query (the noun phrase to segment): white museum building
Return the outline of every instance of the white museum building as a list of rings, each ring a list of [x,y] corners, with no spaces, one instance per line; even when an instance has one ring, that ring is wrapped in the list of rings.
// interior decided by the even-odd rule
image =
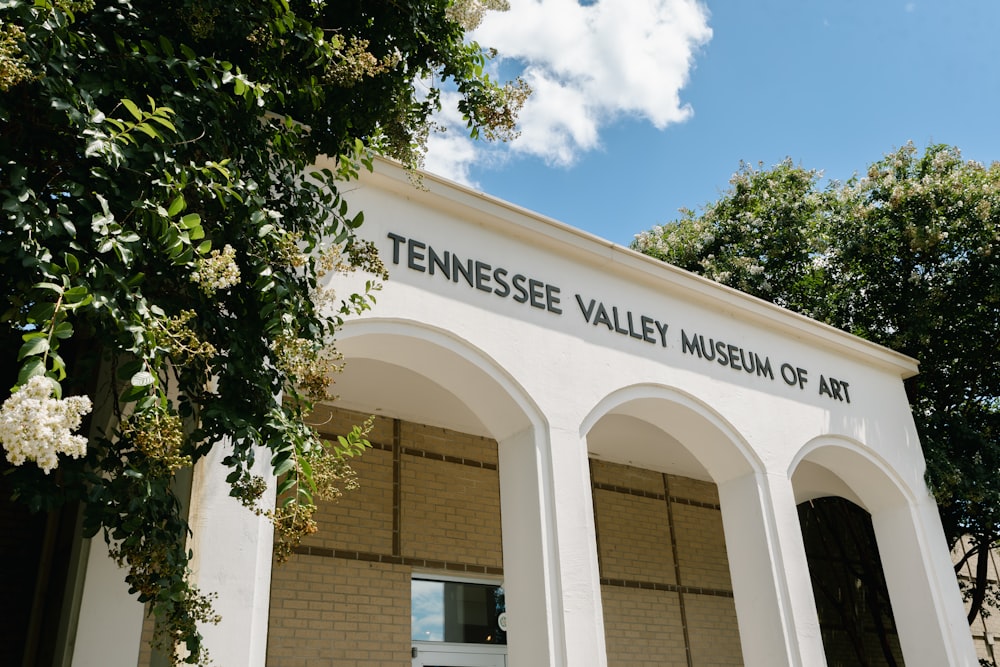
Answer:
[[[321,428],[335,434],[340,425],[376,415],[373,448],[356,463],[361,488],[321,511],[321,528],[283,566],[272,565],[270,525],[229,498],[219,451],[196,468],[190,505],[194,573],[202,590],[217,592],[222,624],[204,629],[209,650],[218,665],[488,665],[576,667],[615,665],[749,665],[765,667],[853,664],[825,647],[800,517],[801,508],[820,498],[840,497],[869,514],[891,607],[893,665],[973,667],[979,665],[935,504],[924,482],[925,464],[902,382],[919,371],[914,360],[521,208],[426,174],[415,188],[404,170],[382,160],[344,195],[366,217],[359,234],[377,245],[391,274],[371,311],[344,324],[337,343],[347,363]],[[72,665],[156,664],[144,651],[144,610],[125,593],[122,577],[97,539],[90,545],[72,654]]]

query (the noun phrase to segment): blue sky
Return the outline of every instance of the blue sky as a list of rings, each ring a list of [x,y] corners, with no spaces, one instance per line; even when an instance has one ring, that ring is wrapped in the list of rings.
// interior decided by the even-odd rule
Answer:
[[[626,246],[637,232],[676,219],[679,207],[698,208],[719,196],[741,161],[769,166],[787,157],[832,179],[844,180],[902,144],[952,143],[968,158],[988,163],[1000,158],[1000,1],[993,0],[616,0],[511,0],[511,11],[489,16],[474,36],[483,44],[496,46],[501,53],[500,74],[523,74],[537,91],[523,113],[523,137],[510,145],[489,147],[460,140],[460,130],[446,134],[449,143],[432,141],[428,169]]]

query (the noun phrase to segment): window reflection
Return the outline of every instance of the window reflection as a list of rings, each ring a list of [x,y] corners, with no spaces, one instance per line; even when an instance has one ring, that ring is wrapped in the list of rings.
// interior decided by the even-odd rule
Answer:
[[[504,592],[502,586],[478,583],[416,579],[411,581],[411,639],[415,641],[428,641],[485,644],[506,644],[506,632],[500,628],[499,617],[505,610]]]

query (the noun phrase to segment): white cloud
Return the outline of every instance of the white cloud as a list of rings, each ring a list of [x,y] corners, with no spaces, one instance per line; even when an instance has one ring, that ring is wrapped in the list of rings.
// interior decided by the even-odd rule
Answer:
[[[509,12],[490,12],[472,37],[481,44],[496,48],[508,66],[512,62],[524,66],[522,75],[534,89],[520,116],[521,136],[508,147],[512,152],[536,156],[553,165],[571,165],[582,152],[599,148],[601,127],[623,116],[641,117],[660,129],[690,117],[692,109],[680,101],[680,90],[687,84],[696,51],[713,36],[708,24],[708,11],[699,0],[600,0],[584,6],[576,0],[511,0]],[[460,127],[451,131],[448,140],[431,142],[427,165],[430,170],[468,183],[468,169],[481,155],[484,148],[466,140]]]

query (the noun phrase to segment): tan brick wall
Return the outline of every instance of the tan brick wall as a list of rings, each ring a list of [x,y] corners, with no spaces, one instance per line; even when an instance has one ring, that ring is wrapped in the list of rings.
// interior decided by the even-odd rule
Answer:
[[[594,499],[597,516],[604,520],[599,521],[599,549],[602,577],[669,583],[676,583],[666,503],[662,500],[635,496],[619,492],[594,489]]]
[[[321,530],[305,543],[313,551],[294,555],[288,564],[276,568],[273,577],[267,665],[281,667],[324,665],[343,667],[410,664],[410,579],[414,569],[500,574],[502,570],[497,444],[492,440],[420,425],[379,419],[371,439],[380,445],[354,462],[362,487],[337,503],[322,504],[317,516]],[[716,487],[709,483],[668,475],[639,468],[593,461],[594,496],[609,665],[616,667],[688,666],[687,653],[690,649],[695,665],[739,665],[740,648],[730,585]],[[323,431],[331,434],[364,420],[364,415],[332,411],[317,412]],[[398,433],[399,478],[394,481],[393,442]],[[396,552],[393,543],[394,513],[400,529]],[[398,483],[399,507],[393,507],[394,483]],[[715,596],[692,591],[698,588],[712,588]],[[673,563],[676,546],[679,568]]]
[[[727,590],[732,590],[720,510],[682,504],[674,502],[672,507],[682,585]]]
[[[495,441],[484,437],[458,433],[437,427],[402,422],[401,435],[404,448],[411,448],[436,454],[458,457],[496,465],[498,461],[497,445]]]
[[[502,566],[502,551],[500,529],[499,480],[497,471],[458,464],[404,456],[401,469],[402,491],[401,518],[402,552],[404,556],[498,567]]]
[[[351,462],[362,486],[334,503],[320,503],[316,517],[320,530],[303,542],[304,550],[273,571],[267,657],[269,667],[325,666],[338,667],[408,665],[410,661],[410,583],[413,570],[438,570],[452,574],[468,571],[472,576],[503,573],[496,441],[420,425],[378,419],[369,438],[377,446]],[[311,418],[322,432],[332,437],[365,420],[365,415],[323,408]],[[393,447],[398,433],[399,477],[395,476]],[[400,531],[398,544],[394,546],[393,527],[398,520]]]
[[[390,553],[392,546],[393,516],[393,461],[391,452],[373,449],[352,460],[350,464],[357,474],[360,488],[354,491],[347,491],[336,503],[320,501],[315,516],[319,530],[303,542],[313,546],[364,551],[379,553]]]
[[[593,458],[591,467],[592,473],[592,481],[595,485],[604,484],[623,487],[628,489],[662,495],[664,491],[664,482],[662,473],[635,467],[601,461]]]
[[[717,667],[743,665],[742,655],[735,608],[733,599],[706,595],[685,594],[684,599],[693,664]]]
[[[650,471],[594,460],[591,467],[602,582],[602,594],[609,665],[688,665],[686,649],[690,650],[691,666],[742,665],[742,656],[716,485],[707,482],[669,475]]]
[[[602,586],[602,597],[608,658],[608,667],[687,667],[685,648],[678,594],[673,592],[624,588],[617,586]]]
[[[410,652],[410,569],[403,566],[298,554],[285,564],[273,569],[267,656],[268,667],[397,667],[408,664]]]

